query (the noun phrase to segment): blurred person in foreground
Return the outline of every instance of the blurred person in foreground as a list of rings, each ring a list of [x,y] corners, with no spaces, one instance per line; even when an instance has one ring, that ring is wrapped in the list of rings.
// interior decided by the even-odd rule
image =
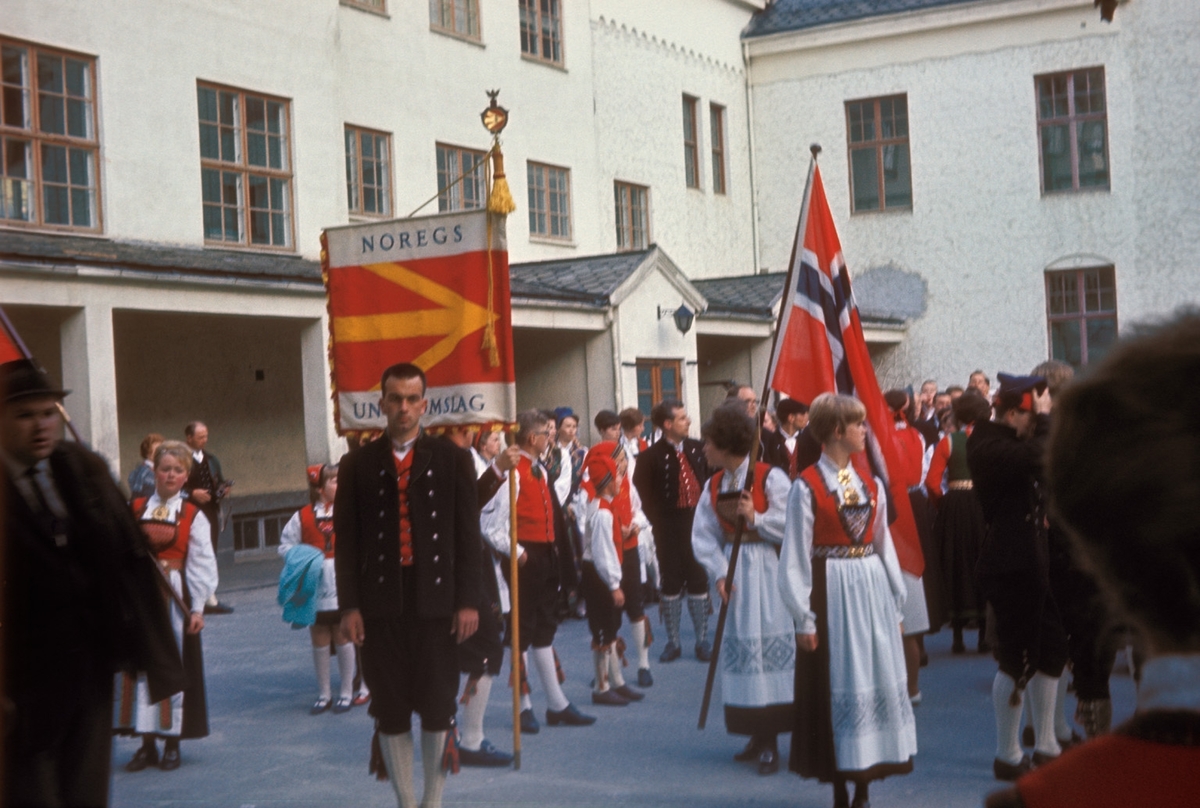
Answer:
[[[140,444],[140,452],[143,462],[134,468],[129,474],[127,480],[131,500],[149,496],[154,493],[155,487],[154,463],[153,459],[156,449],[166,439],[159,433],[149,433]]]
[[[183,689],[184,674],[146,543],[102,458],[77,444],[62,441],[61,400],[68,392],[57,387],[29,360],[0,364],[0,457],[5,478],[2,599],[3,695],[0,699],[3,745],[0,800],[10,806],[101,806],[109,804],[114,671],[146,671],[151,698],[162,700]]]
[[[1200,430],[1197,419],[1200,403],[1200,312],[1190,309],[1161,326],[1148,328],[1121,344],[1083,378],[1073,382],[1055,402],[1055,420],[1048,451],[1048,475],[1053,513],[1067,529],[1076,560],[1095,578],[1114,610],[1139,630],[1148,649],[1134,716],[1114,731],[1066,752],[1057,760],[1020,779],[1014,788],[992,795],[986,803],[991,807],[1090,806],[1154,805],[1160,808],[1195,805],[1200,791],[1200,494]]]

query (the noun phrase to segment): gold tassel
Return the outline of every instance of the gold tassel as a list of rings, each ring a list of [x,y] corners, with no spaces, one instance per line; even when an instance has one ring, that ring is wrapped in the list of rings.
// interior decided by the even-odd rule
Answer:
[[[511,194],[506,178],[502,153],[498,141],[492,149],[493,171],[493,182],[487,205],[487,210],[492,213],[506,216],[516,210],[516,206]]]

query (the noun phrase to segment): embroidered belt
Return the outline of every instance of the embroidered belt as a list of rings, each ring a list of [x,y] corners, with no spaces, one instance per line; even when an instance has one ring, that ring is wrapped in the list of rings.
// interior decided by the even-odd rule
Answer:
[[[863,545],[814,545],[812,549],[814,557],[835,558],[847,559],[852,558],[863,558],[876,554],[872,543]]]
[[[954,480],[947,483],[948,490],[973,490],[973,480]]]
[[[171,559],[158,559],[157,562],[161,569],[165,571],[170,570],[181,572],[183,571],[185,562],[184,559],[173,558]]]

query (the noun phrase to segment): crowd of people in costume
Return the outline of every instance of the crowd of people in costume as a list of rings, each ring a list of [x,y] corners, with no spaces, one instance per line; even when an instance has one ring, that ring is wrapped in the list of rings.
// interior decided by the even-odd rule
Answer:
[[[1130,756],[1153,775],[1164,805],[1184,804],[1197,770],[1197,561],[1192,477],[1151,487],[1138,475],[1164,458],[1179,470],[1195,448],[1194,425],[1169,433],[1194,403],[1194,389],[1154,401],[1132,380],[1145,373],[1169,388],[1196,359],[1199,317],[1189,314],[1122,347],[1093,376],[1073,382],[1071,366],[1051,360],[1024,376],[972,374],[967,387],[894,389],[883,395],[895,423],[893,468],[871,465],[865,407],[856,398],[834,394],[762,408],[753,388],[737,384],[697,431],[681,400],[593,416],[598,442],[582,444],[579,416],[567,408],[522,411],[513,430],[457,426],[435,436],[423,430],[425,379],[419,368],[402,362],[383,371],[380,398],[388,429],[340,460],[306,470],[311,500],[282,529],[280,601],[288,623],[309,628],[317,687],[312,714],[366,705],[375,722],[372,770],[392,783],[399,806],[439,807],[448,767],[509,765],[513,758],[486,738],[485,708],[515,631],[520,733],[593,725],[602,709],[635,706],[653,686],[651,604],[657,602],[664,639],[657,664],[719,656],[725,729],[747,741],[732,757],[769,776],[780,767],[778,735],[791,733],[789,770],[832,785],[835,808],[867,807],[871,782],[913,770],[924,634],[950,627],[953,654],[968,654],[965,631],[977,631],[976,652],[994,654],[995,779],[1016,784],[988,799],[993,806],[1053,805],[1081,778],[1104,772],[1114,791],[1091,789],[1093,804],[1138,793],[1119,773]],[[64,611],[45,608],[56,591],[68,605],[110,589],[117,615],[64,614],[56,629],[84,663],[69,691],[98,696],[69,707],[95,725],[143,738],[127,769],[180,767],[180,740],[208,734],[200,637],[217,585],[213,507],[228,491],[202,423],[189,424],[186,443],[148,435],[126,506],[93,455],[51,436],[57,414],[39,404],[65,396],[36,367],[5,365],[4,463],[9,482],[8,556],[29,579],[6,587],[9,647],[22,630]],[[79,747],[69,728],[50,740],[44,726],[30,743],[6,750],[10,804],[90,803],[107,774],[106,751]],[[593,660],[590,708],[567,698],[555,644],[563,619],[587,619]],[[1120,630],[1141,639],[1139,714],[1114,733],[1108,684]],[[85,516],[107,548],[110,577],[70,594],[55,580],[86,581],[94,550],[78,530]],[[906,547],[890,526],[896,503],[886,477],[904,482],[918,534]],[[44,687],[6,655],[6,676],[16,709],[27,709]],[[419,714],[423,794],[416,800],[414,713]],[[112,671],[120,671],[107,716],[97,706]],[[1077,695],[1076,728],[1064,711],[1069,678]],[[710,635],[711,616],[727,612],[718,649]],[[1116,448],[1114,425],[1143,441]],[[1148,506],[1153,535],[1130,514]],[[77,484],[103,493],[80,498]],[[1124,451],[1135,469],[1117,468]]]

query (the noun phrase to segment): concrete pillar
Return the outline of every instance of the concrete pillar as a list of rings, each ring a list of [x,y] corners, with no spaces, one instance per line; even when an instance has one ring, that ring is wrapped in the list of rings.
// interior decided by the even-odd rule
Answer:
[[[345,443],[336,433],[331,395],[331,384],[327,350],[328,329],[324,319],[311,320],[301,331],[301,352],[303,399],[306,451],[308,464],[336,462],[345,450]]]
[[[119,467],[120,450],[117,411],[117,393],[112,315],[112,306],[90,304],[68,316],[61,326],[63,385],[72,392],[64,403],[81,438],[106,459],[115,472]]]

